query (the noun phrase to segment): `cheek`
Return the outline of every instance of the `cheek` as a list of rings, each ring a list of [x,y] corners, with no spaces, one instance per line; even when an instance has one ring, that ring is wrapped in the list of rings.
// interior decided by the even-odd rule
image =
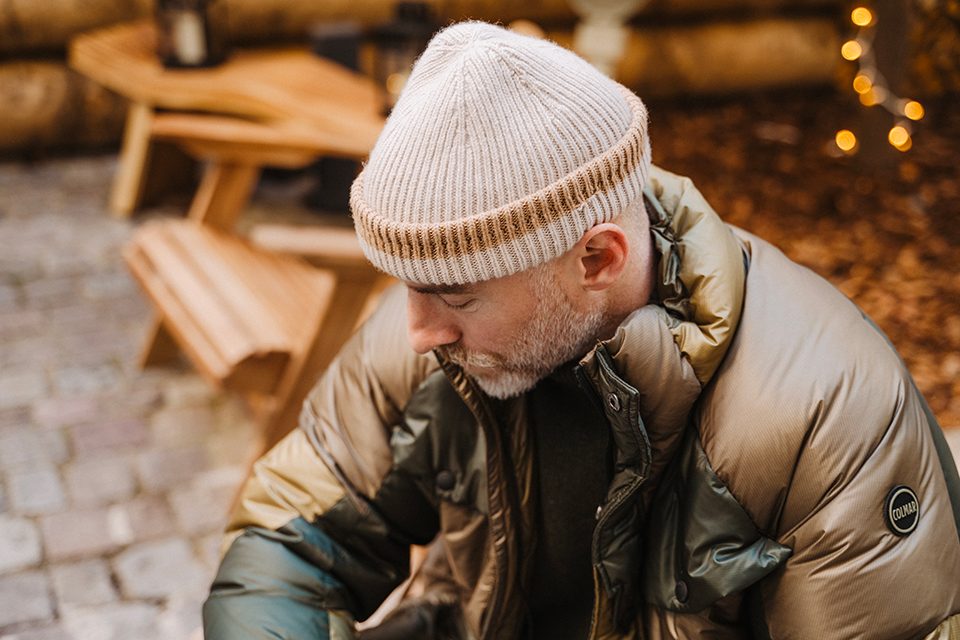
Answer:
[[[532,319],[532,313],[522,312],[491,314],[486,317],[473,318],[462,325],[462,342],[465,348],[477,351],[500,353],[503,348],[512,345]]]

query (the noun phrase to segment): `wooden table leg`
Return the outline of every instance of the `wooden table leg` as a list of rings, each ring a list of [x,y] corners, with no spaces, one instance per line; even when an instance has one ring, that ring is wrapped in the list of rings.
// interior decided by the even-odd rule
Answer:
[[[148,170],[150,153],[151,125],[153,117],[153,110],[151,106],[143,103],[132,103],[128,110],[124,134],[117,172],[113,182],[109,205],[110,209],[116,216],[125,218],[130,217],[139,204],[143,191],[144,178]]]
[[[193,220],[224,230],[230,230],[249,199],[260,175],[260,167],[255,165],[211,161],[205,169],[201,183],[191,204],[189,216]]]

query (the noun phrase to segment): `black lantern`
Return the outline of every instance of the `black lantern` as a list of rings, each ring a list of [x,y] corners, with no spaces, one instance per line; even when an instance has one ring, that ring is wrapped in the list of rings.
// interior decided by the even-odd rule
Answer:
[[[165,67],[183,68],[215,66],[226,58],[227,50],[225,0],[157,0],[156,8],[157,36],[157,52]]]
[[[404,86],[415,61],[425,48],[438,26],[434,22],[429,5],[424,2],[401,2],[396,5],[394,19],[374,29],[373,38],[375,46],[374,73],[375,78],[386,91],[384,113],[389,113],[395,104]]]

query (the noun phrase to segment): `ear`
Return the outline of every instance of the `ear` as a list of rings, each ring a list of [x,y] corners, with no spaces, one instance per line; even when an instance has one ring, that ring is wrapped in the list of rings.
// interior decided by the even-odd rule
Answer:
[[[612,223],[603,223],[593,227],[586,232],[570,253],[575,260],[581,287],[587,290],[598,291],[606,289],[615,283],[626,268],[629,254],[629,242],[626,234],[620,226]]]

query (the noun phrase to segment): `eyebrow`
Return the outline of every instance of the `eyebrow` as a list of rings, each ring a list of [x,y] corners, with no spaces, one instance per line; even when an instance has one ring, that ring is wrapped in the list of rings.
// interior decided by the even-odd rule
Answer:
[[[425,294],[461,294],[473,292],[474,287],[470,285],[407,285],[410,289],[418,293]]]

